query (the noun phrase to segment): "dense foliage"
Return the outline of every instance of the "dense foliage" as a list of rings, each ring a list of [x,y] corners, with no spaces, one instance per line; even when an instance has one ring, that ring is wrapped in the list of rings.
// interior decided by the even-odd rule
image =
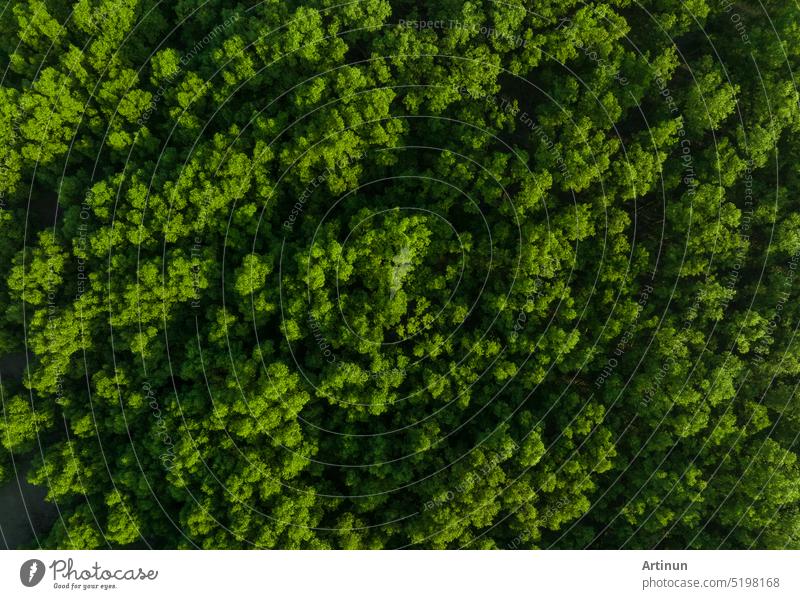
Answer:
[[[2,378],[0,479],[9,481],[18,468],[59,506],[60,517],[39,543],[44,547],[267,548],[800,548],[800,465],[797,458],[800,291],[800,112],[794,74],[800,64],[800,7],[782,0],[437,1],[331,0],[228,2],[221,0],[10,0],[0,15],[0,111],[0,356],[28,354],[24,376]]]

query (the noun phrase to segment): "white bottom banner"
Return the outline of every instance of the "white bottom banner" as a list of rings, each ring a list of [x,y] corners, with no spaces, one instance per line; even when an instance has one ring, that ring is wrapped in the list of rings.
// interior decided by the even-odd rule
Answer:
[[[314,597],[360,599],[398,599],[444,597],[489,599],[499,597],[685,597],[800,598],[800,553],[791,551],[492,551],[405,551],[401,552],[243,551],[0,551],[0,597],[172,597],[189,593],[199,597],[243,597],[242,592],[259,597]]]

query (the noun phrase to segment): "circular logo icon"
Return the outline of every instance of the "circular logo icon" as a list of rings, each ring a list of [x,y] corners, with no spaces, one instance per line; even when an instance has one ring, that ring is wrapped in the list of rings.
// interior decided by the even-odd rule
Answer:
[[[32,587],[37,585],[43,578],[45,574],[45,566],[43,562],[37,559],[30,559],[23,563],[20,569],[20,579],[23,585],[27,587]]]

